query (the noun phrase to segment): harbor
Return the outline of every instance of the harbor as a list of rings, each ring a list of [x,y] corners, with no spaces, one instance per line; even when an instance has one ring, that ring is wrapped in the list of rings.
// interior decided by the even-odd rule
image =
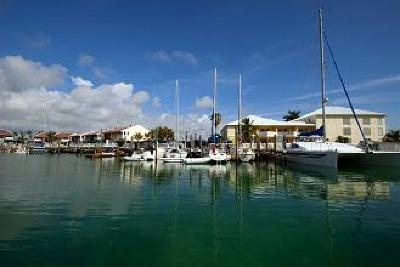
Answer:
[[[304,266],[341,265],[363,266],[370,265],[395,266],[392,260],[397,255],[396,246],[400,240],[399,218],[397,209],[400,203],[400,185],[398,172],[356,169],[349,169],[337,172],[288,169],[274,161],[240,164],[232,163],[214,166],[174,164],[164,164],[160,162],[126,162],[115,159],[92,160],[69,155],[40,155],[0,154],[0,208],[2,216],[0,231],[0,257],[3,265],[8,266],[38,265],[42,262],[57,262],[56,266],[121,264],[159,266],[184,266],[196,262],[201,265],[225,266],[288,265]],[[25,257],[16,257],[23,252]]]
[[[87,266],[212,267],[261,266],[332,267],[399,266],[397,249],[400,242],[400,84],[399,53],[400,35],[393,34],[393,28],[400,24],[400,2],[393,0],[370,2],[356,0],[332,1],[153,1],[28,1],[12,0],[1,3],[0,35],[4,41],[0,47],[0,266],[11,267],[39,266],[48,267]]]

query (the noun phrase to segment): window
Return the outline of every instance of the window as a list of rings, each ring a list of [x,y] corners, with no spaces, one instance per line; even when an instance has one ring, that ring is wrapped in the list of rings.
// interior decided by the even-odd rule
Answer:
[[[350,125],[350,118],[343,118],[343,125]]]
[[[363,118],[362,121],[364,125],[370,125],[371,123],[370,118]]]
[[[365,135],[367,136],[371,136],[371,128],[367,127],[369,128],[365,127],[363,129]]]
[[[351,128],[349,127],[344,127],[343,130],[343,135],[348,136],[352,135],[351,134]]]
[[[383,119],[382,118],[378,118],[377,120],[377,124],[381,126],[382,124],[383,126]]]
[[[378,136],[383,136],[383,128],[379,127],[378,130]]]

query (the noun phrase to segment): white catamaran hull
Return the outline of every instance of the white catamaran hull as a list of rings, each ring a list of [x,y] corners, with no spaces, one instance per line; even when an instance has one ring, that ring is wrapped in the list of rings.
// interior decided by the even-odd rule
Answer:
[[[303,164],[318,166],[333,168],[337,168],[338,160],[338,153],[333,151],[325,151],[321,152],[317,151],[308,151],[306,152],[302,151],[288,151],[286,154],[286,158],[289,163],[292,162],[296,163]]]

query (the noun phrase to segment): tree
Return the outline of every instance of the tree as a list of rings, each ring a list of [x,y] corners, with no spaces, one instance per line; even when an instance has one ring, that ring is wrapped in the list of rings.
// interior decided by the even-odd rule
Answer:
[[[56,132],[52,131],[50,131],[46,133],[46,135],[45,139],[49,142],[58,141],[59,138],[56,136]]]
[[[140,132],[136,132],[133,137],[135,137],[133,138],[137,140],[135,141],[140,141],[143,137],[141,133]]]
[[[215,113],[215,117],[214,124],[215,122],[215,128],[217,128],[220,124],[222,120],[222,116],[221,113]],[[210,116],[210,120],[213,121],[213,116],[214,114],[211,114]]]
[[[290,121],[296,119],[300,117],[300,111],[290,110],[288,110],[287,115],[286,113],[283,117],[283,120],[288,121]]]
[[[165,126],[158,126],[146,134],[146,136],[149,140],[158,141],[172,141],[174,138],[174,134],[173,130]]]
[[[250,119],[248,118],[244,118],[241,120],[242,138],[242,142],[247,143],[252,141],[252,135],[254,134],[254,130],[252,125],[254,121],[250,121]]]
[[[383,137],[383,141],[388,142],[400,142],[400,129],[396,130],[391,130]]]

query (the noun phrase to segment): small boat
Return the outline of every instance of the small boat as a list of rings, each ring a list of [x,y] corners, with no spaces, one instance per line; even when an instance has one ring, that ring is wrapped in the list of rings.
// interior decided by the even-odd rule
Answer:
[[[209,156],[211,160],[211,162],[218,163],[226,163],[228,160],[228,155],[224,152],[219,151],[219,150],[214,148],[211,152],[210,150]]]
[[[142,161],[146,159],[143,158],[143,154],[138,154],[134,153],[129,156],[125,156],[124,159],[126,161]]]
[[[165,157],[161,159],[166,163],[181,163],[187,156],[187,152],[184,151],[178,148],[173,148],[165,154]]]
[[[155,154],[155,150],[154,152],[150,151],[145,151],[143,154],[143,159],[149,161],[150,161],[154,160],[156,155]]]
[[[210,157],[205,157],[201,158],[185,158],[184,161],[185,164],[206,164],[210,163],[211,159]]]

